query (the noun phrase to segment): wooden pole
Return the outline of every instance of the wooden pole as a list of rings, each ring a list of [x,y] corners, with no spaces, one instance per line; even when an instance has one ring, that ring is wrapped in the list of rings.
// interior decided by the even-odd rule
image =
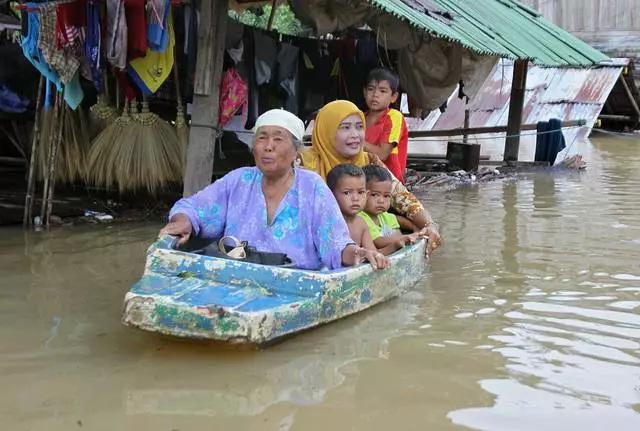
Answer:
[[[27,185],[27,189],[25,199],[25,205],[23,217],[23,227],[31,226],[33,222],[32,218],[33,206],[33,198],[35,186],[35,168],[37,156],[38,146],[40,135],[40,122],[45,81],[44,76],[40,76],[35,111],[33,133],[30,158]]]
[[[624,77],[622,73],[619,78],[624,89],[634,110],[640,119],[640,108],[627,83],[625,78]]]
[[[469,109],[465,109],[465,113],[464,122],[463,128],[467,130],[469,129],[469,125],[470,113]],[[468,141],[468,134],[465,133],[463,136],[463,143],[465,143],[465,145]]]
[[[526,88],[527,68],[528,60],[516,60],[514,66],[511,94],[507,128],[507,136],[505,144],[505,148],[503,161],[508,163],[518,160],[520,138],[519,136],[521,128],[523,112],[525,92]]]
[[[46,173],[44,176],[44,181],[43,185],[42,198],[40,212],[41,221],[44,226],[47,206],[50,177],[49,173],[50,169],[53,164],[53,149],[55,145],[56,134],[52,133],[47,142],[48,152],[47,151],[48,160],[45,167]],[[53,127],[59,127],[58,120],[60,112],[61,104],[56,92],[52,109],[54,110],[53,115]]]
[[[210,184],[213,172],[213,167],[215,148],[215,142],[218,136],[220,86],[222,75],[228,8],[228,0],[214,0],[201,2],[200,18],[201,20],[198,31],[198,49],[193,101],[193,108],[187,157],[187,164],[184,181],[183,196],[190,196]]]
[[[435,137],[443,137],[469,135],[499,133],[505,133],[507,130],[507,126],[503,125],[499,126],[494,126],[472,127],[465,129],[463,128],[440,130],[409,131],[409,139]],[[568,120],[562,122],[562,127],[573,127],[586,125],[586,121],[582,118],[577,120]],[[530,123],[519,126],[521,131],[537,130],[537,123]]]
[[[56,110],[55,127],[57,128],[50,149],[48,171],[44,194],[42,220],[43,225],[48,229],[52,209],[53,193],[54,193],[56,170],[58,158],[58,151],[62,141],[65,115],[68,108],[65,104],[62,93],[57,93],[56,104]]]
[[[49,189],[47,195],[47,205],[45,217],[42,221],[48,229],[52,210],[54,191],[56,179],[56,170],[58,162],[58,154],[59,148],[62,142],[65,117],[70,108],[64,102],[62,93],[59,93],[59,102],[60,108],[59,117],[57,121],[57,127],[58,127],[56,139],[54,145],[52,159],[52,163],[49,167]]]
[[[272,3],[272,7],[268,22],[267,29],[269,31],[273,30],[272,29],[276,14],[277,14],[278,2],[278,0],[273,0]]]

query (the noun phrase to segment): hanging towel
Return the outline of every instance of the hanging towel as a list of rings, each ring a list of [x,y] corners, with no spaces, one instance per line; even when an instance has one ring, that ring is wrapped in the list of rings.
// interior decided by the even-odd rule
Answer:
[[[145,0],[124,0],[125,14],[127,25],[127,53],[129,61],[144,57],[148,47],[146,31],[146,23]]]
[[[99,92],[102,91],[102,71],[104,67],[101,54],[101,40],[100,17],[100,4],[93,1],[88,1],[86,9],[87,14],[86,21],[85,53],[91,73],[91,77],[95,87]]]
[[[56,25],[57,9],[54,4],[47,4],[40,7],[40,27],[38,41],[38,46],[42,52],[44,58],[50,67],[58,73],[60,80],[63,84],[69,83],[80,66],[80,61],[73,56],[68,54],[65,50],[58,49],[56,43]]]
[[[168,33],[166,30],[168,18],[168,14],[170,9],[170,0],[149,0],[147,5],[147,40],[149,48],[154,51],[163,52],[165,51],[168,43]]]
[[[175,38],[173,30],[173,22],[172,15],[170,14],[167,22],[168,40],[168,44],[167,49],[163,52],[158,52],[148,49],[145,57],[131,61],[127,67],[127,72],[135,83],[145,95],[150,96],[156,92],[168,77],[171,73],[174,61],[174,52]]]
[[[124,70],[126,66],[127,52],[127,22],[125,17],[124,0],[106,0],[106,14],[107,18],[106,29],[106,50],[105,48],[107,62],[116,69]]]

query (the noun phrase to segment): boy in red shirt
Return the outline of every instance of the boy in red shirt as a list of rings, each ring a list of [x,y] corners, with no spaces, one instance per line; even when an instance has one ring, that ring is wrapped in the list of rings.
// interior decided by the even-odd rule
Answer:
[[[375,68],[368,74],[364,90],[364,95],[368,110],[366,114],[366,121],[365,150],[376,155],[382,160],[397,179],[404,183],[404,173],[407,161],[408,132],[405,120],[401,112],[389,107],[398,100],[399,80],[398,75],[390,69],[382,68]]]

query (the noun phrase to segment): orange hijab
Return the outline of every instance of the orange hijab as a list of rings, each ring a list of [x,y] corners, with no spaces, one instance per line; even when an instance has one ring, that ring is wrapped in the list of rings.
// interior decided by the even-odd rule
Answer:
[[[314,171],[325,179],[329,171],[334,167],[343,163],[350,163],[363,168],[368,162],[368,158],[363,149],[355,156],[350,159],[345,158],[335,150],[335,139],[338,128],[343,120],[347,117],[353,114],[358,114],[365,125],[365,115],[356,105],[351,102],[344,100],[336,100],[325,105],[318,113],[315,120],[312,138],[312,147],[302,152],[301,156],[304,168]]]

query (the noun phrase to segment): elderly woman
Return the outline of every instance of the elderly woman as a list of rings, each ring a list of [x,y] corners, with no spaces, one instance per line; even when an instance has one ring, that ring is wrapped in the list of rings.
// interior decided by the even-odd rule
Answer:
[[[350,163],[362,167],[367,164],[376,164],[386,169],[385,165],[376,155],[363,151],[365,139],[365,114],[354,104],[345,100],[337,100],[327,104],[318,113],[315,120],[312,138],[312,147],[301,153],[301,160],[303,167],[316,172],[325,180],[328,172],[337,165],[344,163]],[[392,199],[391,206],[397,213],[410,219],[423,235],[429,238],[428,255],[442,244],[437,225],[414,195],[410,192],[392,175],[393,180]]]
[[[179,236],[179,244],[185,243],[192,234],[203,237],[218,238],[224,236],[233,236],[254,246],[258,251],[285,253],[298,268],[317,269],[324,267],[331,269],[357,264],[364,258],[375,267],[382,268],[389,262],[379,253],[357,247],[350,237],[346,223],[332,194],[320,176],[313,172],[292,167],[300,149],[304,130],[304,123],[294,115],[286,111],[277,109],[266,112],[258,118],[254,130],[252,150],[257,167],[245,167],[233,171],[196,194],[178,201],[170,211],[169,222],[160,233]]]

